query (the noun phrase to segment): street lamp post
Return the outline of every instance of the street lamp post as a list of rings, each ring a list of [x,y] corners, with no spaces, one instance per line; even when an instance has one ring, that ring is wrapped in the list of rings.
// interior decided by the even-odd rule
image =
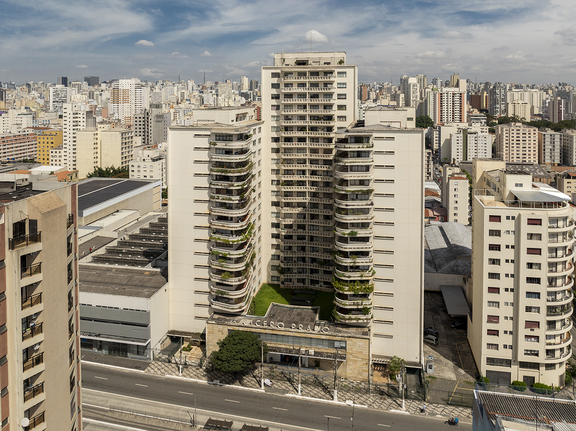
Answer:
[[[263,341],[261,341],[261,389],[264,389],[264,382],[263,365],[263,361],[264,357],[263,352]]]

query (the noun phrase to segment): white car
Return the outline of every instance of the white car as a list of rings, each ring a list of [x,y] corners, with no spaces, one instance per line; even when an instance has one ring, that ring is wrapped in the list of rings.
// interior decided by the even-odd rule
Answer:
[[[424,342],[435,346],[438,345],[438,337],[430,334],[429,335],[425,335],[423,339]]]

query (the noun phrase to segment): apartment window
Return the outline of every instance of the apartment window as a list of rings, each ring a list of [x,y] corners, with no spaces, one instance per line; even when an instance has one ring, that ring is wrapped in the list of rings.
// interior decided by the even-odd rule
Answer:
[[[500,292],[500,288],[494,287],[488,287],[488,293],[497,294],[501,293]]]
[[[487,357],[486,360],[486,365],[491,366],[511,367],[511,359],[493,358]]]
[[[541,265],[542,264],[538,263],[527,262],[527,269],[541,270]]]
[[[527,235],[527,239],[530,240],[535,240],[540,241],[542,239],[542,235],[538,233],[528,233]]]
[[[487,335],[492,336],[499,336],[499,330],[492,329],[488,329],[487,331]]]
[[[501,216],[497,215],[490,215],[489,218],[489,222],[501,222]]]
[[[501,235],[501,230],[494,230],[490,229],[489,232],[489,236],[496,237],[500,237]]]
[[[490,308],[499,308],[499,304],[501,304],[497,301],[488,301],[487,306]]]
[[[497,244],[489,244],[489,250],[492,251],[501,251],[501,245]]]
[[[527,220],[527,224],[530,225],[535,225],[540,226],[542,225],[542,221],[543,220],[539,219],[528,218]]]
[[[347,72],[345,71],[338,71],[337,73],[337,77],[345,77],[347,76]]]
[[[525,341],[528,342],[539,342],[539,336],[529,335],[525,335]]]
[[[337,121],[346,121],[347,117],[345,116],[337,116]]]
[[[487,343],[487,349],[490,350],[499,350],[498,345],[498,344],[491,343]]]
[[[271,78],[280,78],[280,73],[278,72],[272,72],[271,74]]]
[[[337,94],[337,99],[342,99],[340,100],[346,99],[346,94]]]
[[[524,355],[527,356],[534,356],[538,357],[539,355],[539,351],[537,350],[525,349],[524,351]]]
[[[540,307],[532,306],[526,306],[525,308],[525,312],[530,313],[540,313]]]
[[[341,82],[337,83],[337,88],[346,88],[347,84],[346,82]]]
[[[541,249],[539,248],[527,248],[527,254],[534,255],[541,255]]]
[[[488,260],[488,264],[491,265],[498,265],[499,267],[500,263],[500,259],[490,258]]]
[[[522,369],[528,369],[539,370],[539,363],[527,362],[521,362],[523,361],[519,362],[519,367]]]
[[[496,280],[500,280],[500,273],[488,273],[488,279]]]
[[[499,323],[499,316],[492,315],[488,315],[487,318],[487,323]]]
[[[550,364],[546,363],[545,366],[545,370],[555,370],[556,368],[556,364]]]
[[[540,297],[541,297],[539,292],[526,292],[526,298],[531,299],[540,299]]]
[[[537,277],[526,277],[526,283],[531,284],[541,284],[541,278]]]
[[[272,83],[271,86],[272,89],[278,89],[280,88],[280,84],[278,83]]]
[[[345,111],[346,109],[346,105],[337,105],[337,110],[341,111]]]

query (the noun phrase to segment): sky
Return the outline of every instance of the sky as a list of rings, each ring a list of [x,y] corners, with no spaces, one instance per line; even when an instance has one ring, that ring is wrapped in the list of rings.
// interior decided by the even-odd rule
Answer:
[[[159,1],[95,0],[1,0],[2,22],[0,26],[0,82],[13,81],[19,84],[30,81],[55,82],[59,75],[82,80],[84,76],[100,76],[101,80],[134,76],[149,81],[183,78],[202,82],[204,70],[209,81],[238,80],[243,75],[259,80],[261,66],[273,64],[271,54],[276,52],[347,51],[347,64],[359,65],[359,82],[398,82],[401,75],[427,74],[429,80],[435,77],[446,79],[454,73],[476,82],[495,81],[539,84],[565,82],[575,84],[576,48],[576,2],[572,0],[243,0],[165,0]]]

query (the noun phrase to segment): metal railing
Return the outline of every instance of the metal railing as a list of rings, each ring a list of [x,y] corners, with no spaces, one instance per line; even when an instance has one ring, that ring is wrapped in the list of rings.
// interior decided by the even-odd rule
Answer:
[[[24,402],[26,402],[34,398],[43,393],[44,393],[44,382],[41,382],[41,383],[35,386],[24,391]]]
[[[22,298],[22,310],[29,308],[42,303],[42,293],[38,293],[24,298]]]
[[[41,274],[41,261],[40,263],[29,265],[31,266],[23,267],[21,269],[21,278],[24,278],[39,274]]]
[[[69,214],[67,218],[67,228],[68,228],[74,224],[74,218],[73,214]]]
[[[43,352],[29,358],[25,361],[23,363],[23,370],[24,372],[37,366],[43,363]]]
[[[44,324],[40,323],[28,328],[27,328],[22,331],[22,340],[24,341],[28,339],[32,338],[39,334],[43,333],[43,325]]]
[[[41,424],[45,422],[45,412],[43,412],[38,415],[28,420],[30,420],[28,427],[23,428],[27,431],[31,430],[35,428]]]
[[[27,246],[36,243],[41,242],[41,232],[37,232],[37,233],[25,235],[9,238],[9,248],[12,250],[21,246]]]

